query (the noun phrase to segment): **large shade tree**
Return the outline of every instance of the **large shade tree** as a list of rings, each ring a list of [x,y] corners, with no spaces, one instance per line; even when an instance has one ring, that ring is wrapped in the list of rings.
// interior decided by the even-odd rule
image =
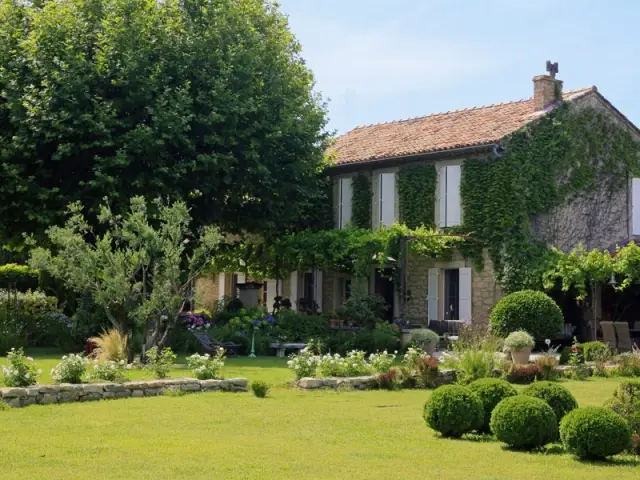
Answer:
[[[275,3],[265,0],[1,0],[0,5],[0,219],[0,243],[21,245],[23,231],[44,238],[46,227],[62,222],[67,204],[81,199],[88,211],[87,220],[94,224],[102,197],[108,196],[115,211],[125,210],[131,195],[187,201],[196,224],[215,223],[228,232],[247,231],[274,232],[295,227],[300,219],[315,211],[313,202],[328,203],[318,176],[324,162],[326,111],[322,99],[313,92],[313,77],[300,55],[300,47]]]

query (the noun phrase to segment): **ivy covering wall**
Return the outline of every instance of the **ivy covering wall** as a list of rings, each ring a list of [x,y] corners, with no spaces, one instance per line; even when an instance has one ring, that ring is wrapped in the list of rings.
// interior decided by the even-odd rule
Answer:
[[[372,187],[370,177],[364,174],[358,174],[353,177],[352,184],[352,191],[353,195],[352,202],[352,212],[351,223],[356,228],[371,228],[372,204]]]
[[[545,262],[552,259],[546,246],[537,242],[532,233],[530,219],[537,214],[546,213],[575,194],[599,188],[607,188],[612,194],[626,184],[630,172],[638,171],[638,146],[628,131],[619,127],[602,114],[591,108],[576,110],[564,106],[506,138],[507,152],[503,158],[467,159],[462,170],[461,198],[464,215],[463,231],[469,235],[462,249],[464,255],[474,258],[478,267],[482,266],[482,248],[486,247],[494,264],[497,280],[501,282],[506,291],[541,287],[542,272],[547,266]]]
[[[416,228],[422,226],[433,227],[435,220],[434,214],[435,208],[436,170],[434,165],[418,165],[420,166],[402,168],[398,171],[397,178],[397,184],[399,204],[400,221],[405,224],[410,228]]]

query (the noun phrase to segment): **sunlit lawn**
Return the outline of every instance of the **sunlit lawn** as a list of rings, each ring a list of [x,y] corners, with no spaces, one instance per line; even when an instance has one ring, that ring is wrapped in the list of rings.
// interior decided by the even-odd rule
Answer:
[[[446,440],[438,438],[425,425],[420,415],[429,391],[301,392],[284,386],[291,378],[283,359],[263,358],[252,360],[244,358],[229,361],[223,375],[263,379],[277,385],[268,399],[257,399],[249,393],[206,393],[175,397],[160,397],[32,407],[0,411],[0,478],[51,479],[211,479],[283,479],[389,479],[433,478],[438,479],[640,479],[640,463],[632,456],[617,457],[610,463],[586,463],[577,461],[553,448],[546,454],[531,454],[504,450],[496,441]],[[619,379],[599,379],[566,383],[582,405],[601,405],[611,394]],[[47,361],[49,369],[57,361],[53,358]],[[175,375],[185,376],[185,370],[176,370]]]

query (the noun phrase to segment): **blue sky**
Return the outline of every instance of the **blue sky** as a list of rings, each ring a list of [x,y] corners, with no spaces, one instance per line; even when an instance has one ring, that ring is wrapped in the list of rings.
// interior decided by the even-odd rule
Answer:
[[[640,0],[467,0],[280,0],[281,10],[289,16],[291,28],[303,47],[303,55],[316,76],[317,88],[329,102],[330,129],[343,133],[359,125],[395,120],[438,112],[528,98],[533,94],[532,76],[544,73],[546,60],[560,62],[558,78],[564,80],[564,89],[593,85],[639,127],[640,119]]]

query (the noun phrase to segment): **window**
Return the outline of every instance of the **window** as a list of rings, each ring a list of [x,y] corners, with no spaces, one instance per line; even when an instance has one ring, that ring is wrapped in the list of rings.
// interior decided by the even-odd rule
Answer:
[[[395,189],[396,177],[395,173],[383,173],[379,175],[379,225],[391,226],[395,220]]]
[[[339,214],[338,225],[340,229],[344,228],[351,223],[352,211],[352,198],[353,194],[352,181],[352,177],[342,178],[339,181]]]
[[[632,183],[632,233],[635,237],[635,235],[640,235],[640,178],[633,178]]]
[[[461,168],[458,164],[451,166],[440,167],[439,180],[440,193],[439,198],[439,215],[440,213],[439,224],[440,227],[446,227],[459,226],[461,223],[461,209],[460,190]]]
[[[303,294],[302,298],[306,300],[314,300],[314,295],[313,272],[305,272],[303,278]]]
[[[444,283],[444,297],[445,301],[444,306],[444,320],[459,320],[460,288],[460,278],[458,269],[447,269],[443,272],[445,273]]]

